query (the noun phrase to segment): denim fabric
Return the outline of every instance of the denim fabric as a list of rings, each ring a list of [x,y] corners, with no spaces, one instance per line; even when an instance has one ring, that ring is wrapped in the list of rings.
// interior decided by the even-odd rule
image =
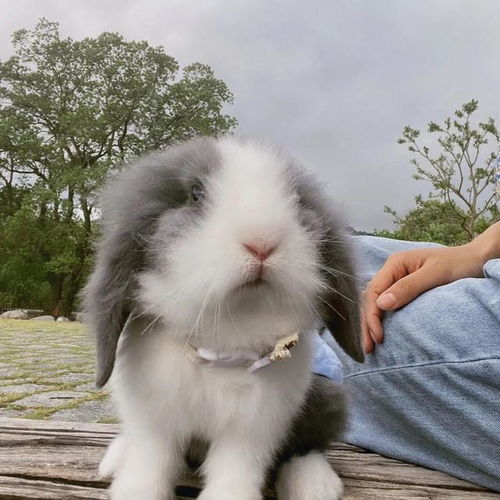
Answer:
[[[391,457],[440,470],[500,492],[500,258],[488,262],[484,268],[485,278],[460,280],[428,291],[399,311],[386,314],[384,322],[385,339],[366,360],[364,364],[358,364],[345,355],[333,341],[329,342],[343,365],[345,385],[350,396],[350,424],[345,436],[345,441]],[[370,279],[392,252],[430,245],[363,236],[354,238],[359,256],[360,275],[364,281]],[[321,350],[323,356],[332,355],[330,351]],[[321,359],[316,364],[327,362]]]
[[[316,374],[324,376],[336,382],[341,383],[343,380],[343,370],[342,365],[339,359],[331,348],[328,342],[324,339],[327,335],[331,337],[331,333],[326,330],[323,336],[317,335],[315,338],[315,355],[312,372]]]

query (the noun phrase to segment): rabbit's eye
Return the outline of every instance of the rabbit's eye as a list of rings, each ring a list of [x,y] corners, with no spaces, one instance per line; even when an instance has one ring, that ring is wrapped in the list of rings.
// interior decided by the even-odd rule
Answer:
[[[198,184],[196,184],[192,186],[191,193],[191,200],[195,202],[199,202],[204,196],[204,190],[202,186]]]

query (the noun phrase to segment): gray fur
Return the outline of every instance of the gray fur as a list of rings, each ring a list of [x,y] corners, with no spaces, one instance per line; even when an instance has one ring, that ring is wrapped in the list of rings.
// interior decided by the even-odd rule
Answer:
[[[302,209],[301,213],[304,225],[309,226],[314,236],[319,242],[319,250],[321,261],[321,273],[328,288],[326,292],[321,295],[319,307],[322,319],[342,349],[355,360],[359,362],[364,362],[364,352],[361,339],[360,316],[359,312],[360,296],[356,281],[353,259],[338,215],[333,213],[330,203],[313,177],[295,165],[290,163],[289,169],[292,180],[299,195]]]
[[[324,452],[332,442],[338,440],[341,436],[346,424],[346,398],[342,386],[320,375],[313,375],[312,383],[304,402],[291,427],[282,448],[278,451],[273,466],[269,471],[268,484],[273,485],[277,471],[282,464],[295,456],[303,456],[313,451]],[[195,469],[201,466],[205,459],[210,443],[196,436],[191,442],[186,455],[186,462],[190,468]]]
[[[98,248],[95,268],[84,294],[86,316],[97,338],[97,386],[101,387],[107,382],[113,370],[118,342],[127,321],[135,308],[134,297],[137,287],[137,275],[156,263],[155,247],[161,247],[163,252],[189,225],[198,223],[203,213],[203,204],[190,203],[190,195],[193,184],[205,184],[204,180],[220,167],[221,161],[215,139],[197,139],[139,160],[109,183],[102,196],[103,223],[102,232],[103,236]],[[317,243],[323,280],[327,285],[319,300],[321,318],[345,352],[358,361],[364,360],[360,334],[359,296],[355,281],[352,260],[338,217],[331,211],[330,204],[315,180],[300,168],[290,162],[288,171],[291,191],[296,194],[300,205],[299,216],[303,226]],[[333,440],[338,439],[344,427],[346,418],[345,397],[341,386],[323,377],[314,375],[308,392],[292,423],[283,446],[278,451],[272,473],[286,460],[315,451],[324,451]],[[209,443],[199,437],[194,437],[185,460],[193,467],[203,462]]]
[[[102,196],[103,224],[103,238],[98,246],[95,269],[84,292],[84,304],[89,323],[97,338],[97,386],[101,387],[108,381],[113,369],[118,341],[123,327],[135,305],[136,277],[142,271],[153,264],[155,242],[160,241],[163,246],[171,244],[180,231],[199,220],[203,206],[190,206],[189,199],[192,183],[202,182],[219,167],[221,162],[215,139],[204,138],[192,140],[162,152],[146,156],[109,183]],[[337,218],[330,210],[329,203],[312,177],[291,163],[289,171],[292,190],[298,193],[302,223],[311,233],[311,237],[318,240],[323,276],[329,290],[320,297],[322,319],[343,349],[356,360],[361,362],[364,358],[359,331],[358,294],[353,277],[353,266]]]
[[[293,456],[304,455],[312,451],[324,451],[332,441],[339,439],[344,429],[346,420],[346,406],[344,390],[340,384],[336,383],[325,377],[318,375],[313,375],[313,379],[305,400],[289,432],[285,443],[278,456],[278,464],[289,459]]]
[[[87,319],[97,338],[97,370],[96,385],[101,388],[108,380],[113,370],[118,340],[123,327],[133,308],[136,275],[149,264],[147,240],[154,235],[158,219],[167,211],[172,211],[172,223],[166,226],[172,228],[170,236],[179,228],[179,217],[185,222],[189,219],[197,218],[199,208],[186,206],[192,183],[202,180],[221,164],[213,139],[204,138],[190,141],[165,151],[148,156],[138,161],[132,168],[128,169],[109,184],[102,195],[102,239],[97,249],[97,258],[95,268],[90,280],[84,291],[84,302]]]

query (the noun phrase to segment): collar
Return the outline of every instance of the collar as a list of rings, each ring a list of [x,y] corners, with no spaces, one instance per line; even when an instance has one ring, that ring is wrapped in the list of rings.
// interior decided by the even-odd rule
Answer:
[[[193,362],[206,366],[227,367],[245,367],[247,372],[251,373],[278,360],[282,360],[291,357],[291,350],[298,343],[299,335],[299,331],[292,334],[279,338],[274,347],[273,350],[263,356],[258,352],[248,349],[239,349],[228,352],[219,351],[203,348],[196,348],[190,344],[184,343],[177,348],[189,359]]]

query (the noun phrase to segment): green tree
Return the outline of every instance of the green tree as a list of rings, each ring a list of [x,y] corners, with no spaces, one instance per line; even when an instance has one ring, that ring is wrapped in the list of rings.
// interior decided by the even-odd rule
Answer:
[[[180,69],[175,59],[165,53],[163,47],[152,47],[147,42],[127,41],[117,33],[104,33],[96,38],[86,38],[80,41],[61,37],[58,24],[42,19],[33,29],[16,31],[13,36],[14,55],[0,64],[0,227],[5,253],[0,258],[0,297],[11,297],[0,306],[22,305],[20,300],[27,300],[26,295],[9,294],[15,285],[25,290],[24,282],[50,288],[49,310],[56,315],[71,311],[88,269],[97,215],[93,195],[110,171],[132,157],[151,150],[164,148],[178,141],[200,135],[216,136],[233,130],[237,120],[223,112],[224,105],[232,103],[233,97],[225,83],[216,77],[209,66],[195,63]],[[37,254],[37,273],[17,259],[14,249],[5,248],[8,241],[15,243],[12,231],[19,230],[22,221],[32,229],[32,237],[18,240],[19,254]]]
[[[417,208],[404,217],[399,216],[391,207],[385,207],[385,211],[393,215],[398,226],[394,236],[405,234],[405,238],[417,240],[428,238],[429,240],[450,243],[458,243],[472,240],[481,230],[498,219],[499,215],[494,187],[495,179],[493,163],[500,146],[500,135],[493,118],[489,118],[484,122],[479,122],[476,127],[472,123],[471,116],[478,108],[478,101],[472,100],[454,112],[454,118],[448,118],[440,125],[432,121],[428,125],[427,130],[430,135],[429,140],[435,139],[435,145],[438,149],[437,153],[432,153],[430,146],[420,144],[420,131],[409,126],[405,127],[398,143],[407,144],[409,151],[415,155],[411,161],[416,170],[414,179],[430,181],[434,191],[429,195],[430,201],[423,201],[422,197],[417,197]],[[449,238],[444,234],[447,230],[450,234]]]
[[[464,244],[469,241],[468,235],[463,229],[461,224],[466,215],[463,209],[436,199],[425,200],[420,196],[416,196],[416,207],[408,212],[405,216],[400,216],[387,206],[386,211],[392,215],[397,228],[393,231],[382,230],[374,232],[379,236],[389,237],[402,240],[435,242],[450,246]],[[476,231],[481,232],[488,227],[489,223],[488,219],[482,218],[476,222]]]

